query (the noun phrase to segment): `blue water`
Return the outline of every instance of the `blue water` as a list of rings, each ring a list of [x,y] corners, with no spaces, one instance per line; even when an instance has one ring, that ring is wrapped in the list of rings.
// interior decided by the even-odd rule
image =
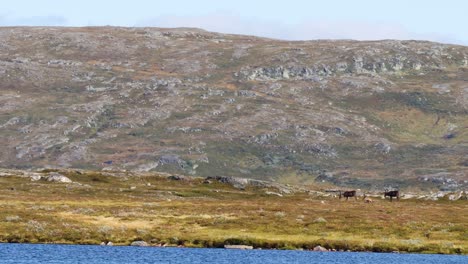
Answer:
[[[221,264],[228,263],[292,264],[297,263],[363,263],[384,264],[409,263],[413,264],[468,263],[468,257],[455,255],[396,254],[374,253],[334,252],[324,252],[265,250],[206,249],[170,248],[138,247],[126,247],[54,245],[28,244],[0,244],[0,263],[13,263],[17,264],[28,263],[48,263],[52,264],[75,263],[103,264],[124,263],[165,263],[178,264],[217,263]]]

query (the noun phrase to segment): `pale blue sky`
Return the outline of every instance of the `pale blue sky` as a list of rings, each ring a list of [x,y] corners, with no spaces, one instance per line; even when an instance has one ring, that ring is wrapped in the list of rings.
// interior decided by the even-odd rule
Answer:
[[[112,0],[83,0],[77,1],[55,0],[0,0],[0,26],[28,25],[33,26],[89,26],[108,25],[117,26],[200,27],[208,30],[229,33],[249,34],[284,39],[322,39],[326,38],[379,39],[420,39],[468,45],[468,1],[464,0],[388,0],[384,1],[372,0],[283,0],[279,1],[269,0],[240,0],[234,1],[212,0],[134,0],[130,1]]]

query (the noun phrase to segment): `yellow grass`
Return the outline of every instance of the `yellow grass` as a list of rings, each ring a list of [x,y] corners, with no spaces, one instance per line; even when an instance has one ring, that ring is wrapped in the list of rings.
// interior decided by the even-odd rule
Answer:
[[[93,182],[86,178],[92,175],[81,175],[69,174],[72,180],[83,183],[68,184],[43,182],[31,182],[28,178],[0,177],[0,184],[4,190],[0,193],[0,242],[26,242],[98,244],[107,240],[124,246],[136,240],[143,240],[153,244],[181,245],[199,247],[220,247],[225,244],[240,243],[262,248],[312,248],[319,245],[338,250],[375,251],[397,251],[465,254],[468,243],[468,203],[464,201],[447,201],[403,200],[391,202],[377,198],[369,205],[360,199],[347,201],[335,198],[315,196],[302,192],[279,197],[265,194],[266,190],[248,188],[245,192],[220,183],[205,184],[199,179],[188,181],[172,181],[160,176],[130,177],[125,179],[92,174]]]

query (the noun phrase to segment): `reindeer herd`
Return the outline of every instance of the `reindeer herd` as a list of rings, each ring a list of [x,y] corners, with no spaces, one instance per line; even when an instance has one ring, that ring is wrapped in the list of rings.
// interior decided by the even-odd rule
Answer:
[[[347,199],[354,197],[356,201],[357,199],[357,192],[356,190],[352,190],[344,191],[339,190],[339,199],[343,198],[343,197]],[[384,198],[385,200],[388,196],[389,197],[391,202],[393,201],[393,198],[396,198],[398,201],[400,196],[399,190],[385,190],[384,193]],[[362,198],[365,203],[372,203],[373,201],[371,198],[367,197],[367,195],[365,193]]]

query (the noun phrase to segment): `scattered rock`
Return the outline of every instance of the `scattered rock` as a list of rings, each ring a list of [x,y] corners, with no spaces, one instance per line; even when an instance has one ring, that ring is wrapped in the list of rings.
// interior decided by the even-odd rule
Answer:
[[[248,97],[253,97],[257,96],[256,92],[248,90],[240,90],[237,92],[237,96]]]
[[[406,194],[401,195],[400,198],[401,199],[405,200],[408,199],[413,199],[418,197],[418,195],[405,193]]]
[[[389,144],[381,142],[380,142],[376,144],[375,143],[375,148],[380,152],[386,154],[390,153],[391,147]]]
[[[322,217],[318,217],[320,218],[316,218],[314,221],[314,223],[327,223],[327,220]]]
[[[449,140],[447,139],[452,139],[456,137],[456,133],[447,133],[449,134],[445,134],[443,137],[443,138]]]
[[[450,91],[450,84],[435,84],[431,87],[438,90],[436,91],[440,94],[443,94],[451,92]]]
[[[51,172],[46,178],[45,176],[46,181],[51,182],[69,183],[72,183],[72,181],[67,177],[59,173],[55,172]]]
[[[418,181],[427,182],[433,183],[434,184],[438,186],[441,191],[447,191],[445,192],[456,191],[462,189],[462,191],[464,186],[468,186],[468,182],[461,180],[457,180],[454,178],[452,178],[453,174],[448,172],[440,172],[434,174],[426,175],[418,177]]]
[[[467,200],[467,197],[468,193],[464,191],[460,191],[459,193],[451,194],[448,196],[448,198],[450,201],[463,200]]]
[[[243,245],[224,245],[224,248],[229,249],[240,249],[247,250],[245,249],[249,250],[253,249],[253,246]]]
[[[30,177],[31,181],[38,181],[42,179],[42,175],[38,174],[34,174],[30,175]]]
[[[315,247],[314,246],[313,251],[322,252],[328,252],[329,250],[319,245]]]
[[[169,180],[182,181],[189,181],[190,179],[190,177],[179,175],[172,175],[168,177]]]
[[[283,197],[283,195],[279,193],[268,191],[266,191],[265,194],[269,195],[273,195],[281,197]]]
[[[15,222],[20,220],[21,218],[19,216],[15,215],[13,216],[6,216],[5,219],[6,222]]]
[[[203,182],[203,184],[210,184],[213,182],[210,180],[205,179]]]
[[[147,242],[143,241],[135,241],[131,243],[130,246],[134,246],[143,247],[149,246],[149,244]]]
[[[266,133],[264,134],[263,134],[256,136],[253,138],[253,142],[257,143],[258,144],[263,145],[267,144],[272,140],[278,137],[278,134],[276,133]]]

